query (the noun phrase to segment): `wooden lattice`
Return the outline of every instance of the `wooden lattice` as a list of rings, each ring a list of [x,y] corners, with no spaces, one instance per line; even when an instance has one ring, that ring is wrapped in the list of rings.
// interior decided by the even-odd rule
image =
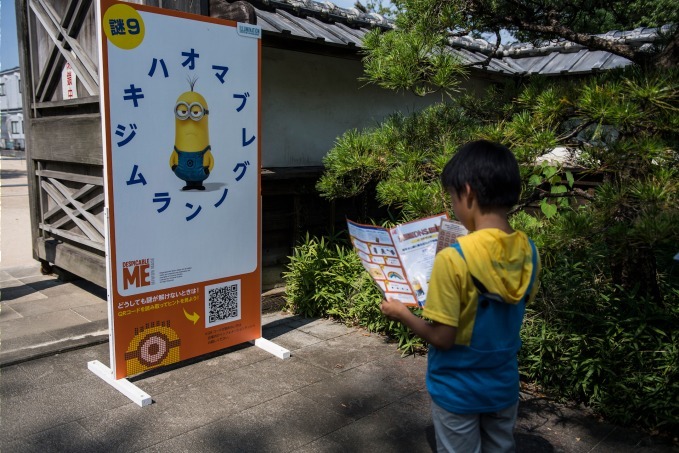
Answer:
[[[36,173],[40,179],[42,218],[39,228],[53,236],[60,237],[101,251],[105,250],[105,232],[104,221],[102,217],[102,207],[104,203],[103,184],[103,178],[99,177],[39,169]]]

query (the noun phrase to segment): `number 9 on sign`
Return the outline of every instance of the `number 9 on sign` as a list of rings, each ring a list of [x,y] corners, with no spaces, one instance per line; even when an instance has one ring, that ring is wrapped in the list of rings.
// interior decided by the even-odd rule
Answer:
[[[115,4],[108,8],[104,14],[102,20],[102,28],[109,41],[117,47],[128,50],[136,48],[144,40],[144,24],[143,20],[137,11],[132,6],[121,4]]]

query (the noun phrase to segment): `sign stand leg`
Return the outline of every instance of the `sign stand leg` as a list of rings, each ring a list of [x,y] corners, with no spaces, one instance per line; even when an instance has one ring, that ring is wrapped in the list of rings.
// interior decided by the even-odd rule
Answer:
[[[249,341],[256,346],[282,359],[286,359],[290,357],[290,351],[262,337]]]
[[[114,379],[112,370],[98,360],[88,362],[88,369],[98,376],[110,385],[141,407],[142,407],[152,404],[152,397],[137,387],[126,379]]]

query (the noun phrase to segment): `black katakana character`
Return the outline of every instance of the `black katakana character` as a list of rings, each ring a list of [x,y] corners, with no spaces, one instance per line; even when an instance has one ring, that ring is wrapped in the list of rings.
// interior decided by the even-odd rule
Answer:
[[[242,145],[243,147],[247,146],[252,143],[255,139],[256,137],[253,135],[250,139],[246,139],[246,129],[244,128],[242,128]]]
[[[155,193],[154,195],[153,202],[156,203],[164,203],[164,205],[157,210],[158,213],[162,212],[167,209],[170,203],[171,199],[171,198],[168,192],[163,192],[161,193]]]
[[[188,65],[190,70],[196,69],[195,68],[195,59],[200,57],[199,53],[195,53],[195,49],[191,48],[190,52],[182,52],[182,56],[188,57],[184,60],[186,61],[182,62],[182,66],[186,66]]]
[[[215,75],[223,85],[225,82],[224,78],[229,69],[229,68],[224,66],[212,65],[212,69],[218,70],[221,72],[216,73]]]
[[[125,183],[129,186],[130,185],[137,184],[141,183],[142,185],[146,185],[147,183],[142,173],[138,173],[138,165],[134,164],[132,172],[130,179]]]
[[[157,60],[159,59],[153,58],[152,66],[148,74],[151,78],[154,75],[157,64],[159,62],[162,68],[165,79],[169,77],[168,71],[163,59]]]
[[[132,100],[135,108],[139,106],[137,100],[145,97],[142,93],[142,89],[136,87],[132,84],[131,84],[129,89],[125,89],[124,92],[128,94],[122,98],[125,100]]]
[[[115,144],[120,147],[125,145],[135,137],[137,128],[136,124],[129,124],[131,130],[130,134],[121,141]],[[122,137],[124,137],[124,133],[126,129],[125,127],[119,124],[116,129],[115,135]]]
[[[240,170],[240,174],[236,177],[236,181],[240,181],[244,175],[246,171],[246,167],[250,165],[249,161],[245,161],[237,164],[233,170],[234,174]]]
[[[196,217],[201,210],[202,209],[200,205],[199,205],[197,209],[190,215],[187,217],[186,218],[187,221],[189,221]],[[189,209],[193,209],[193,205],[187,202],[185,206],[189,208]]]
[[[247,98],[250,96],[248,91],[243,94],[235,94],[234,93],[233,98],[237,99],[241,99],[241,101],[242,101],[240,105],[235,111],[240,112],[244,107],[246,103]]]
[[[225,188],[223,194],[219,200],[214,206],[216,208],[220,206],[226,198],[228,193],[228,188]]]

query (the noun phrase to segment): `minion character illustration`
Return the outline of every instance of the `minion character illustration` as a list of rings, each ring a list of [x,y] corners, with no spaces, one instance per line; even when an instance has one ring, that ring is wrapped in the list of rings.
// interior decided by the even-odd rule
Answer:
[[[169,163],[172,170],[178,177],[187,183],[181,190],[205,190],[202,182],[207,179],[214,166],[214,160],[211,150],[209,137],[208,118],[209,110],[205,98],[200,94],[194,91],[195,80],[189,80],[191,91],[184,92],[178,97],[175,107],[175,140],[174,149],[171,155]]]

